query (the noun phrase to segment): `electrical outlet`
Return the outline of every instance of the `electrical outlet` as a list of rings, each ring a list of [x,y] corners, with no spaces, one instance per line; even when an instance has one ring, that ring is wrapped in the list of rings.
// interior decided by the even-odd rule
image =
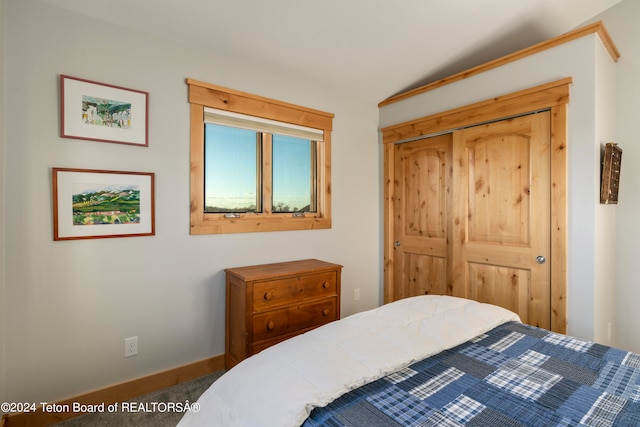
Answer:
[[[138,337],[136,336],[134,337],[125,338],[124,341],[125,345],[124,350],[124,358],[134,356],[138,354]]]
[[[359,300],[360,298],[360,290],[361,289],[357,288],[355,289],[354,290],[354,300]]]

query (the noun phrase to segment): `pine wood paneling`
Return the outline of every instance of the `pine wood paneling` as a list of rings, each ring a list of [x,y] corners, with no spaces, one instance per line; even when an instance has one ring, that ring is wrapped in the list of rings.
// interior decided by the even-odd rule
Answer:
[[[413,143],[395,144],[407,139],[502,119],[534,111],[550,110],[550,161],[550,234],[551,271],[550,298],[545,303],[550,306],[551,330],[566,333],[567,239],[567,155],[567,107],[571,77],[561,80],[430,116],[382,129],[384,146],[384,278],[384,298],[387,303],[405,292],[396,288],[402,280],[395,271],[398,263],[406,265],[397,255],[394,226],[403,194],[398,183],[403,179],[395,165],[398,161],[399,152],[397,147]],[[505,259],[517,264],[531,255],[515,246],[502,254]],[[486,251],[471,244],[467,249],[470,263],[486,263]],[[415,266],[408,265],[426,278],[429,263],[411,261]],[[533,291],[533,301],[529,305],[529,309],[543,303],[543,297]],[[518,232],[512,231],[513,239],[527,240],[521,228],[517,227]],[[524,274],[518,271],[517,278],[518,286],[525,286]],[[452,269],[450,262],[446,273],[450,277],[461,273]],[[495,233],[496,224],[486,224],[482,226]],[[450,246],[444,250],[445,257],[452,257]],[[448,288],[447,293],[456,295],[457,290]],[[512,217],[510,223],[518,223]],[[536,211],[530,215],[540,215]],[[507,277],[515,277],[513,272]],[[454,192],[449,198],[456,197]],[[520,267],[513,267],[514,271]]]
[[[189,103],[198,104],[217,109],[245,114],[318,129],[332,130],[332,121],[334,114],[292,104],[277,100],[219,86],[191,79],[185,79],[189,87]]]
[[[386,127],[381,129],[383,137],[383,143],[394,143],[450,130],[492,121],[497,119],[515,116],[556,106],[567,104],[569,100],[569,86],[572,82],[572,78],[568,77],[563,79],[513,93],[493,98],[466,106]]]
[[[516,312],[525,323],[548,329],[551,327],[550,288],[550,270],[553,264],[550,258],[551,235],[550,220],[550,113],[547,111],[469,128],[453,132],[453,178],[452,189],[454,194],[453,223],[453,294],[502,306]],[[541,264],[535,261],[537,256],[544,256],[548,261]]]
[[[448,294],[447,284],[448,254],[447,239],[448,235],[449,199],[450,191],[451,135],[447,134],[424,141],[418,141],[394,146],[395,165],[388,165],[394,168],[393,227],[393,250],[395,264],[393,293],[387,296],[393,300],[426,293],[437,294]]]

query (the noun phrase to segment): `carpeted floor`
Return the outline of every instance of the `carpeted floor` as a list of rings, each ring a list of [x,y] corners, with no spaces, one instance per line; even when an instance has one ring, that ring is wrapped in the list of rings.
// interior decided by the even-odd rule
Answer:
[[[131,402],[146,402],[146,405],[136,404],[129,405],[134,410],[109,413],[86,414],[52,425],[58,427],[114,427],[145,426],[164,427],[175,426],[182,417],[183,413],[178,413],[167,410],[167,403],[179,403],[183,404],[187,401],[194,403],[207,388],[225,372],[219,371],[212,374],[187,382],[139,397],[131,400]],[[147,413],[146,408],[151,409]]]

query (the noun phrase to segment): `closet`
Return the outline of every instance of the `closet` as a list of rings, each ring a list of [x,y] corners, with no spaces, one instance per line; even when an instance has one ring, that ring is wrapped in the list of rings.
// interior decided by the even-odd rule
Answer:
[[[549,110],[520,117],[467,128],[394,146],[394,236],[393,299],[424,294],[446,294],[465,297],[502,306],[518,313],[524,322],[544,328],[550,327],[550,244],[550,125]]]
[[[564,301],[566,266],[563,261],[566,248],[566,112],[571,79],[562,80],[399,125],[383,129],[385,164],[385,302],[422,294],[443,294],[464,297],[505,307],[519,314],[523,322],[549,329],[562,330],[561,312]]]
[[[517,312],[525,322],[591,340],[606,335],[606,326],[615,320],[615,309],[606,295],[611,283],[598,279],[611,277],[614,255],[598,242],[598,237],[614,231],[609,212],[603,212],[599,203],[600,152],[603,144],[615,140],[613,97],[615,91],[614,66],[620,56],[602,22],[597,22],[457,74],[388,98],[379,104],[382,146],[384,153],[384,302],[421,294],[450,294],[498,304]]]

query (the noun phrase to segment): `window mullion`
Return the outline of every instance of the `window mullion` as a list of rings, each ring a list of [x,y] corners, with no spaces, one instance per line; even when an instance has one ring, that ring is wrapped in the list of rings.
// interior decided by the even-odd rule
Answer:
[[[261,151],[262,153],[261,164],[259,164],[259,171],[258,175],[262,182],[261,188],[262,190],[262,196],[263,212],[266,214],[272,214],[273,210],[272,201],[272,179],[273,175],[272,170],[272,134],[266,133],[261,134]]]
[[[310,169],[311,173],[310,188],[311,199],[310,208],[311,213],[318,213],[318,190],[320,183],[318,173],[320,166],[318,155],[318,145],[320,142],[314,140],[311,144]]]

